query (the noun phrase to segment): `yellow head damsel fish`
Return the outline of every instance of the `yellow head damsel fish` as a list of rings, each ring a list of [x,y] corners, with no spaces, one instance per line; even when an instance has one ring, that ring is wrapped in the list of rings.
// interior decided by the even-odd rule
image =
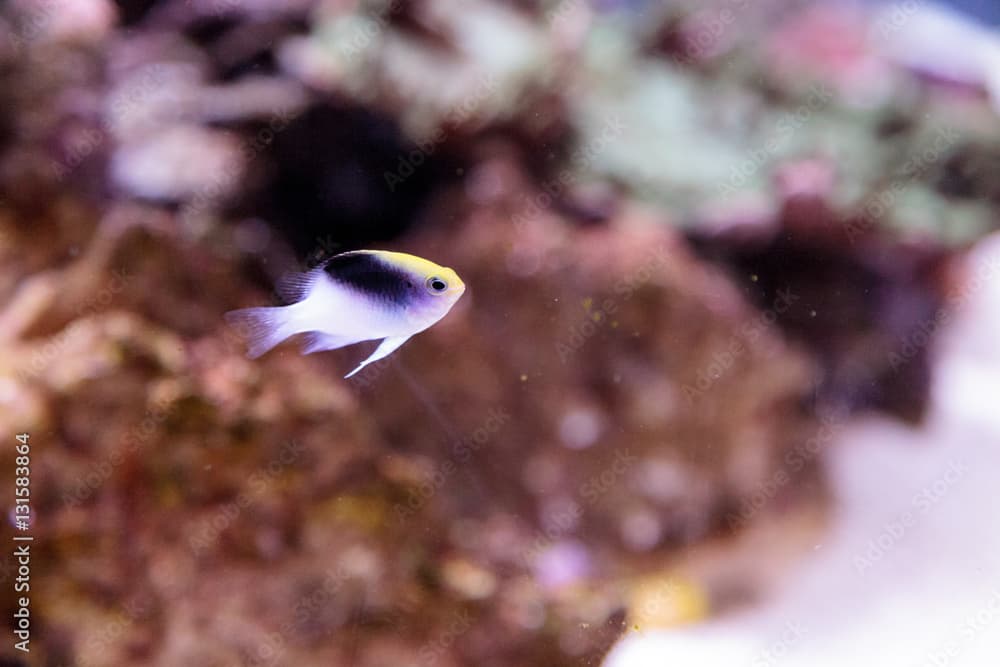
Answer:
[[[350,377],[369,364],[389,355],[415,334],[428,328],[444,317],[465,291],[465,285],[453,270],[411,254],[376,250],[359,250],[336,255],[307,273],[290,275],[279,283],[278,292],[293,303],[287,306],[250,308],[226,313],[226,320],[246,337],[249,358],[257,358],[292,335],[306,333],[302,354],[335,349],[363,341],[383,339],[375,351],[345,377]]]

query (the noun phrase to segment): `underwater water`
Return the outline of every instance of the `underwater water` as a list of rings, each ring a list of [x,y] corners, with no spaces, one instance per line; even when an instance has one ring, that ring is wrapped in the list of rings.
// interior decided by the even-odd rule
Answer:
[[[2,665],[212,667],[282,665],[361,667],[751,665],[992,665],[1000,658],[1000,527],[996,524],[1000,307],[1000,39],[987,5],[716,0],[712,2],[207,0],[13,0],[0,6],[0,436]]]

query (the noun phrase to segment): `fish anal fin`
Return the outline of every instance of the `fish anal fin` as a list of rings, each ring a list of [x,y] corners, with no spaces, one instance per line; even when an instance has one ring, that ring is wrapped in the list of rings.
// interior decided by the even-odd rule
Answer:
[[[319,331],[312,331],[305,334],[302,349],[302,354],[310,354],[316,352],[336,349],[359,342],[356,338],[340,335],[331,334]]]

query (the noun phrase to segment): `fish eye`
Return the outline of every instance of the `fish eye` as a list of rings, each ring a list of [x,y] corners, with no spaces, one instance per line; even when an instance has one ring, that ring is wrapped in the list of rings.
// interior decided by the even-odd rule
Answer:
[[[429,291],[433,293],[442,293],[447,289],[448,285],[444,280],[436,276],[432,276],[426,280],[426,285]]]

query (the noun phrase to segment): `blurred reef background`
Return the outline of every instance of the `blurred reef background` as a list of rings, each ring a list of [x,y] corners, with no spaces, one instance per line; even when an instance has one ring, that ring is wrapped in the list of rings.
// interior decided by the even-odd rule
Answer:
[[[274,0],[10,0],[0,16],[0,433],[31,432],[37,569],[31,592],[36,646],[29,662],[5,644],[0,655],[9,665],[440,665],[597,665],[621,634],[700,620],[754,602],[824,527],[829,506],[821,455],[845,420],[874,411],[919,426],[927,408],[938,314],[968,278],[962,260],[973,243],[998,228],[1000,132],[988,68],[930,72],[895,50],[910,24],[869,5],[776,1],[711,3]],[[401,249],[454,267],[470,289],[446,320],[349,382],[340,378],[362,356],[356,349],[302,357],[293,343],[253,362],[221,317],[229,309],[275,301],[274,281],[334,253],[361,247]]]

